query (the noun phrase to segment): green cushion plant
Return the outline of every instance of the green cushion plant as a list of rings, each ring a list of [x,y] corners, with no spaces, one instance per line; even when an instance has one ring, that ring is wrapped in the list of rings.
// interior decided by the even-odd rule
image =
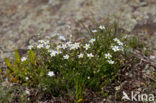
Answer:
[[[89,31],[90,36],[85,40],[81,40],[77,42],[70,40],[66,40],[57,44],[53,43],[49,40],[39,40],[37,44],[28,46],[29,50],[26,57],[20,57],[18,52],[19,51],[15,50],[15,54],[16,60],[11,60],[5,59],[6,64],[9,68],[7,73],[9,76],[12,82],[19,83],[28,87],[29,88],[37,88],[46,93],[51,94],[55,96],[66,96],[64,95],[73,96],[78,100],[82,98],[85,94],[86,90],[100,91],[115,79],[117,75],[118,70],[121,69],[124,64],[127,48],[125,38],[123,38],[116,32],[115,28],[110,27],[99,26],[97,29]]]

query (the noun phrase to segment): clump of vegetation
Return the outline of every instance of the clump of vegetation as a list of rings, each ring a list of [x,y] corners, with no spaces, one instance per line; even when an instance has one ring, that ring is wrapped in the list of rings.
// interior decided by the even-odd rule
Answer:
[[[17,50],[15,50],[15,59],[13,60],[4,59],[8,67],[7,74],[12,82],[23,85],[29,88],[37,88],[43,93],[59,97],[68,96],[72,97],[79,101],[85,96],[87,90],[94,91],[98,93],[103,93],[103,89],[117,77],[117,73],[119,69],[121,69],[124,65],[125,59],[127,55],[129,48],[128,50],[129,43],[126,41],[127,37],[121,37],[121,35],[117,34],[115,28],[110,27],[99,26],[97,29],[89,31],[90,37],[85,40],[81,40],[77,42],[63,38],[64,42],[57,43],[51,43],[51,40],[39,40],[37,45],[29,45],[28,48],[29,50],[26,57],[20,57],[20,56]],[[132,43],[130,44],[134,46],[136,44]]]
[[[24,89],[26,88],[19,86],[21,85],[14,85],[11,83],[9,83],[9,81],[7,79],[5,80],[2,73],[1,68],[0,70],[0,103],[14,103],[12,102],[17,103],[15,102],[24,103],[28,103],[29,101],[28,95],[28,91],[26,90]]]

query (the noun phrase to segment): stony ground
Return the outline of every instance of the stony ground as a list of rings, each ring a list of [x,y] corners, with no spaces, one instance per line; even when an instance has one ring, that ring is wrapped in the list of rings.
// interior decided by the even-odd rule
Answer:
[[[1,64],[5,57],[9,57],[13,54],[15,47],[22,51],[26,51],[26,46],[33,42],[37,41],[36,35],[40,35],[40,38],[45,38],[48,36],[52,37],[57,34],[66,36],[67,38],[71,34],[73,30],[77,29],[78,30],[83,30],[83,27],[79,24],[82,23],[86,26],[92,24],[92,21],[95,20],[99,23],[109,18],[109,22],[112,23],[117,20],[121,28],[129,34],[139,35],[143,36],[145,41],[148,45],[151,52],[148,59],[152,60],[153,66],[151,66],[149,62],[141,72],[144,72],[150,68],[152,72],[156,70],[155,68],[156,50],[156,0],[0,0],[0,60]],[[128,74],[124,74],[130,76],[131,80],[137,75],[135,70],[134,70],[128,72]],[[127,83],[135,82],[137,86],[133,85],[137,88],[138,84],[140,88],[141,84],[145,79],[141,80],[137,80],[133,81]],[[156,77],[150,77],[146,74],[143,78],[149,79],[156,83]],[[82,37],[79,35],[72,35],[76,38]],[[126,81],[122,83],[127,84]],[[146,84],[145,86],[149,83]]]

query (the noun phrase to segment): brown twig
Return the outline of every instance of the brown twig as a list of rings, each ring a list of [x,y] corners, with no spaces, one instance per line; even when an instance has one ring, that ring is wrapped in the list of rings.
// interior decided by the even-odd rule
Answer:
[[[135,52],[132,52],[133,55],[138,58],[142,61],[147,63],[154,67],[156,67],[156,61],[152,61],[147,57],[145,55],[141,55],[141,54],[134,51]]]

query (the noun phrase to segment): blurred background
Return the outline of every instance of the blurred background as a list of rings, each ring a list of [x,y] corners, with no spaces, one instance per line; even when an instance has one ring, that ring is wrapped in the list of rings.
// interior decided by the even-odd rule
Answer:
[[[155,43],[156,37],[156,0],[0,0],[0,60],[5,59],[3,58],[8,57],[13,54],[15,47],[21,50],[25,50],[27,46],[32,42],[36,42],[35,41],[34,37],[39,34],[41,38],[52,37],[57,34],[62,35],[66,37],[71,34],[74,29],[83,31],[83,27],[80,24],[81,21],[86,27],[92,24],[94,20],[100,24],[106,21],[110,23],[116,21],[119,25],[127,34],[142,35],[146,37],[145,40],[149,42],[149,47],[153,50],[153,54],[156,55],[156,41]],[[74,36],[77,37],[76,33]]]

